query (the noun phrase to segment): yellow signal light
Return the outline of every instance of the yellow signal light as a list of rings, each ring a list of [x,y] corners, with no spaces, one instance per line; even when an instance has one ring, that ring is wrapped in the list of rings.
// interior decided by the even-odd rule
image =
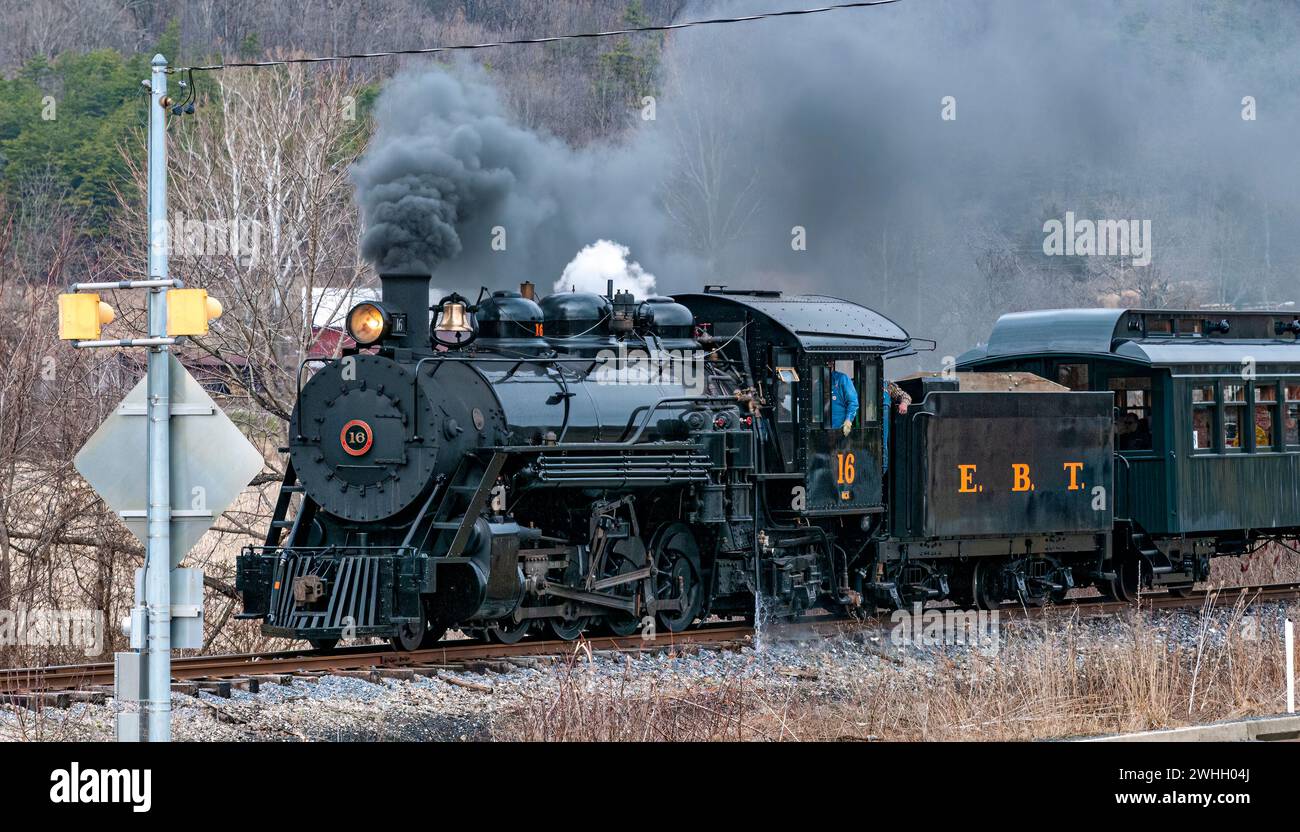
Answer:
[[[96,340],[100,338],[102,326],[111,323],[115,318],[115,313],[110,304],[100,301],[98,293],[66,293],[59,296],[59,339],[64,340]]]
[[[171,289],[167,291],[168,311],[167,336],[200,336],[208,334],[210,321],[220,317],[223,311],[222,305],[217,299],[208,297],[205,289]]]

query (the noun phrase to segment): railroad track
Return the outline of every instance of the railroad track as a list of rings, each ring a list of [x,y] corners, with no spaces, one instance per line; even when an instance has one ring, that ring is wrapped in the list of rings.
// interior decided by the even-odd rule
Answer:
[[[591,636],[578,643],[558,640],[528,640],[509,645],[466,639],[444,641],[435,648],[404,653],[385,646],[361,645],[331,651],[295,650],[250,654],[174,657],[171,664],[175,686],[185,690],[187,684],[229,694],[232,684],[255,689],[260,681],[338,673],[407,679],[417,675],[440,675],[459,670],[480,671],[530,657],[566,657],[581,649],[596,652],[655,652],[689,647],[751,644],[755,633],[749,625],[717,621],[680,633],[662,633],[650,640],[639,636]],[[0,670],[0,700],[30,702],[47,693],[52,703],[64,704],[77,698],[102,699],[113,685],[114,663],[97,663]],[[1194,591],[1182,597],[1158,592],[1143,595],[1139,607],[1151,609],[1193,608],[1207,605],[1230,606],[1244,599],[1249,603],[1274,602],[1300,599],[1300,582]],[[773,624],[764,629],[767,637],[780,638],[823,635],[855,628],[878,628],[890,626],[888,613],[862,620],[823,616]],[[1010,618],[1036,617],[1052,612],[1076,612],[1089,616],[1107,615],[1133,608],[1129,603],[1086,597],[1062,606],[1040,608],[1006,604],[998,612]],[[87,697],[54,696],[71,690],[91,693]]]

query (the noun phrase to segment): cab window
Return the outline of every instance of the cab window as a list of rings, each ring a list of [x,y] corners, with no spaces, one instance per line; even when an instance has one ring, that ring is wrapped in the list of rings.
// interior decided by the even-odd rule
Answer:
[[[833,360],[826,366],[827,378],[825,401],[828,419],[823,423],[827,428],[838,429],[850,418],[855,427],[861,425],[862,415],[862,399],[856,363],[851,360]]]
[[[798,372],[792,367],[786,366],[778,366],[775,371],[776,379],[776,407],[778,423],[790,423],[794,421],[797,404],[796,391],[796,385],[799,380]]]
[[[874,361],[859,362],[858,387],[860,405],[858,419],[859,426],[879,421],[878,404],[880,385],[877,366]]]
[[[856,394],[857,406],[851,422],[854,427],[860,429],[879,420],[878,389],[879,385],[877,367],[873,362],[848,359],[836,359],[818,367],[819,381],[814,384],[814,400],[821,403],[819,426],[828,429],[839,429],[853,406],[851,396]]]
[[[811,398],[815,411],[812,416],[813,424],[823,428],[829,428],[831,419],[829,386],[830,382],[830,367],[817,365],[813,367]]]

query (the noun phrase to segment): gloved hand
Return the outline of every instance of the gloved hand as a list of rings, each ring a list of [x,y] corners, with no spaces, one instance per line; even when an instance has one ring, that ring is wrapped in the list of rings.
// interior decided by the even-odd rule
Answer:
[[[850,421],[846,420],[843,424],[842,428],[842,432],[845,437],[850,436],[852,429],[852,425]]]

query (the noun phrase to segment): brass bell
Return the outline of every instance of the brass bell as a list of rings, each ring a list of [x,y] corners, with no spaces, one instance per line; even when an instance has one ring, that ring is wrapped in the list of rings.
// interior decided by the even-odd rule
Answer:
[[[472,331],[472,327],[469,321],[465,302],[457,300],[449,300],[443,304],[436,327],[437,331],[467,333]]]

